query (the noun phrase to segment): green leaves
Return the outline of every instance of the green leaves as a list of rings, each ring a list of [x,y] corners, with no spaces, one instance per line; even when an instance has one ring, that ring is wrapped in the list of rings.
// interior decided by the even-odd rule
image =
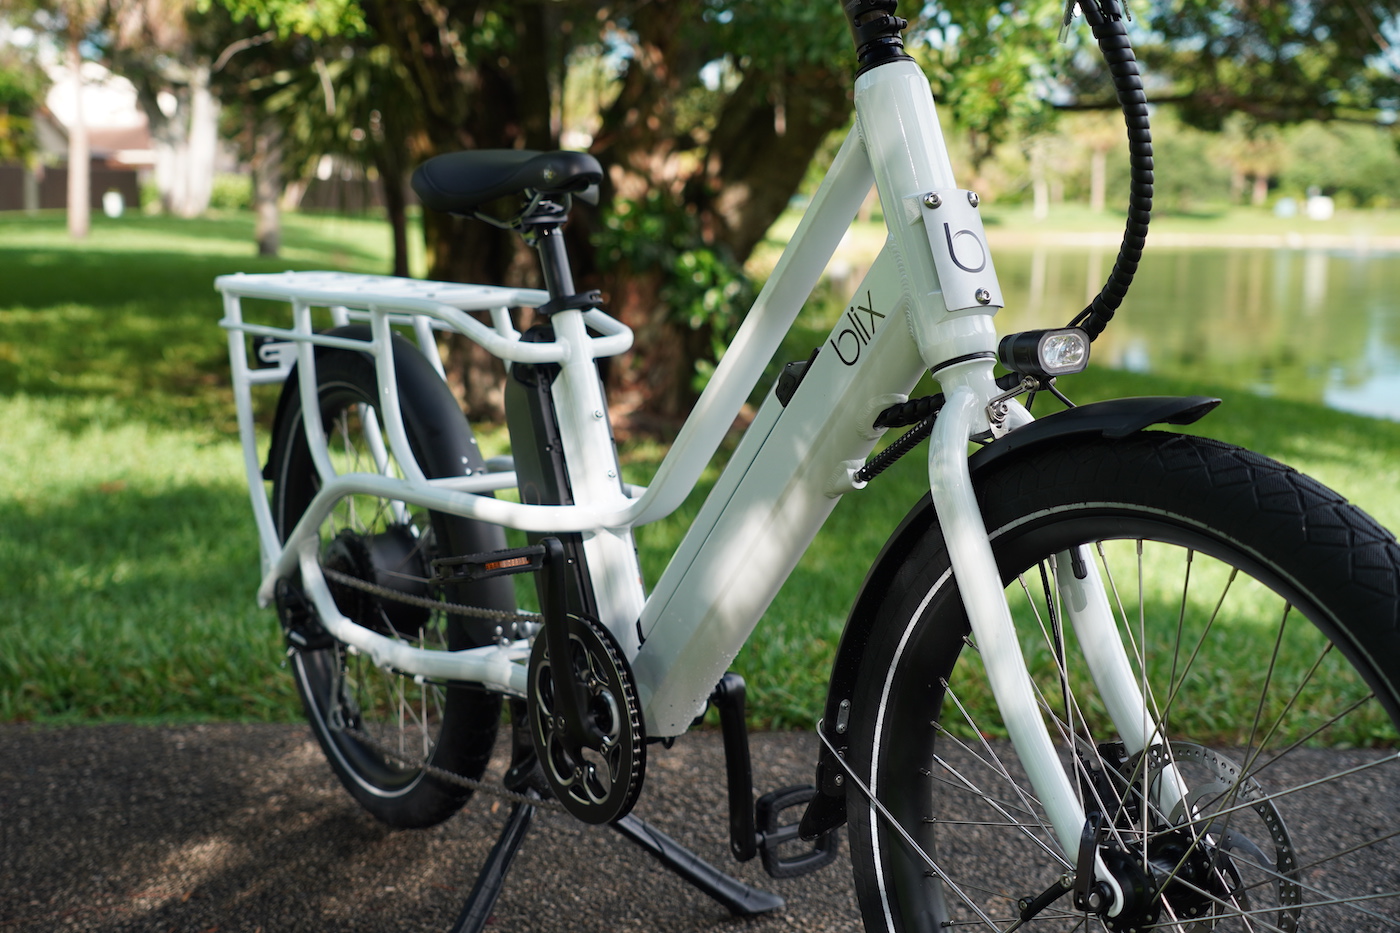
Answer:
[[[1367,115],[1393,108],[1400,99],[1399,63],[1383,33],[1396,21],[1392,6],[1381,0],[1361,0],[1345,4],[1304,2],[1250,3],[1233,0],[1159,0],[1151,5],[1144,19],[1153,41],[1139,54],[1157,74],[1170,78],[1173,87],[1153,97],[1173,99],[1189,123],[1215,130],[1230,112],[1245,112],[1270,123]]]
[[[1057,41],[1063,6],[1058,0],[1035,0],[991,4],[956,1],[924,5],[922,20],[911,29],[907,42],[931,79],[936,97],[949,106],[956,122],[987,139],[989,145],[1002,141],[1014,133],[1036,129],[1051,109],[1049,98],[1057,78],[1067,69],[1074,49]],[[1070,34],[1079,42],[1080,32]]]
[[[37,64],[11,48],[0,48],[0,162],[15,161],[26,161],[35,156],[39,146],[31,115],[41,105],[48,81],[43,71]]]
[[[601,267],[605,270],[659,270],[664,278],[659,296],[665,305],[664,315],[709,338],[709,358],[697,360],[691,389],[702,391],[718,359],[752,301],[755,288],[741,265],[721,247],[705,245],[693,215],[662,192],[653,190],[640,200],[617,200],[606,213],[603,228],[596,238]]]
[[[207,13],[215,2],[224,7],[237,19],[252,18],[262,29],[274,29],[281,40],[301,35],[314,40],[334,36],[350,37],[364,33],[367,29],[364,11],[358,0],[319,0],[311,4],[303,0],[196,0],[196,9],[201,13]]]

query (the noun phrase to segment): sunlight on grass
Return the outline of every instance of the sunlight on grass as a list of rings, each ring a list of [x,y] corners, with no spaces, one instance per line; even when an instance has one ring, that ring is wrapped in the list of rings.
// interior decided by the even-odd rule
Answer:
[[[0,595],[0,720],[76,718],[229,718],[291,720],[301,718],[273,613],[255,607],[258,555],[237,439],[215,275],[316,267],[380,273],[386,268],[387,234],[380,222],[288,216],[285,257],[269,261],[251,257],[251,216],[189,222],[137,217],[115,222],[95,217],[93,238],[79,246],[67,240],[60,214],[0,224],[0,395],[0,465],[8,480],[0,495],[0,557],[8,571]],[[866,569],[900,519],[928,490],[923,447],[863,490],[842,500],[733,666],[747,678],[754,725],[809,727],[820,714],[831,659]],[[1219,394],[1228,402],[1192,429],[1284,460],[1351,497],[1389,528],[1400,526],[1400,424],[1338,414],[1315,405],[1264,399],[1202,383],[1097,370],[1063,382],[1067,392],[1079,402],[1122,395]],[[724,452],[675,516],[638,530],[639,554],[646,580],[653,585],[720,472]],[[784,359],[803,358],[823,337],[837,308],[818,300],[805,310]],[[666,453],[662,443],[639,439],[620,452],[626,480],[646,485]],[[509,452],[503,429],[480,426],[486,456]],[[1155,605],[1174,606],[1171,587],[1150,582],[1145,598]],[[531,581],[521,576],[522,605],[534,605]],[[260,392],[260,410],[270,413],[276,390]],[[1209,601],[1191,594],[1193,614]]]
[[[233,440],[211,441],[207,434],[109,420],[96,410],[83,428],[53,432],[51,424],[81,417],[71,402],[15,396],[0,399],[6,442],[0,446],[0,469],[17,480],[0,499],[0,560],[7,568],[7,584],[0,592],[0,720],[63,717],[209,717],[264,720],[294,718],[296,707],[290,680],[281,670],[275,619],[254,606],[258,555],[244,486],[239,477],[240,451]]]
[[[50,211],[31,216],[10,212],[0,226],[0,249],[23,248],[27,253],[26,266],[61,270],[66,264],[62,255],[75,253],[146,253],[170,256],[233,257],[240,261],[255,260],[254,221],[251,213],[235,213],[188,220],[162,216],[126,215],[116,220],[94,215],[89,237],[77,245],[68,236],[63,213]],[[343,268],[365,264],[373,267],[356,270],[385,273],[392,242],[389,227],[379,218],[287,213],[282,218],[282,251],[273,264],[314,264],[316,268]],[[237,271],[242,265],[230,265],[227,271]]]

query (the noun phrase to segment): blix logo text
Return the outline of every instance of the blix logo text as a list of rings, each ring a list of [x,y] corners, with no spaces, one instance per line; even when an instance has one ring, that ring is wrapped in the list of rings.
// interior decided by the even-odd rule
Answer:
[[[877,319],[884,319],[885,315],[873,310],[873,303],[871,293],[867,291],[866,305],[851,305],[843,319],[850,324],[829,341],[835,353],[844,365],[854,365],[859,359],[862,348],[869,344],[875,333]]]

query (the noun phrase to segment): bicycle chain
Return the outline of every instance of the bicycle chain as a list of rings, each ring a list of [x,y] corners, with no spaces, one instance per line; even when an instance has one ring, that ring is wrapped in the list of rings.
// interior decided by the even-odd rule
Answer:
[[[527,622],[543,624],[542,614],[525,611],[495,610],[469,606],[417,596],[366,581],[361,578],[322,566],[322,573],[330,581],[366,592],[373,595],[421,607],[459,615],[512,623]]]
[[[342,733],[377,753],[390,762],[406,768],[417,768],[439,780],[512,802],[550,811],[567,812],[560,802],[516,792],[489,782],[473,779],[426,762],[411,760],[360,729],[342,727]],[[528,622],[542,624],[542,614],[525,611],[494,610],[419,597],[366,581],[330,568],[321,567],[323,574],[330,581],[366,592],[373,595],[447,613],[512,623]]]
[[[388,761],[403,767],[420,769],[425,773],[440,780],[515,803],[526,804],[541,809],[559,812],[567,812],[562,803],[512,791],[489,782],[473,779],[425,762],[412,761],[363,731],[354,728],[342,727],[340,732],[384,757]]]

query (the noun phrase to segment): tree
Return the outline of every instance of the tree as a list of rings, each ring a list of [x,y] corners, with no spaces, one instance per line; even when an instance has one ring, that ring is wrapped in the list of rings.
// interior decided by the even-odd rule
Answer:
[[[64,62],[74,89],[74,107],[68,128],[67,220],[69,236],[75,239],[86,238],[90,228],[90,150],[83,108],[82,46],[96,30],[103,8],[103,0],[0,0],[0,12],[20,22],[32,25],[55,40],[63,50]]]
[[[275,256],[280,248],[280,202],[285,190],[287,168],[304,170],[308,160],[336,147],[340,137],[354,137],[354,118],[337,112],[353,94],[338,89],[327,62],[327,51],[345,51],[352,60],[356,57],[355,40],[366,33],[359,6],[339,0],[326,0],[313,4],[288,0],[198,0],[197,9],[208,45],[219,48],[211,67],[211,84],[223,103],[234,110],[236,128],[231,134],[251,168],[256,247],[260,256]],[[394,211],[386,179],[386,198],[391,201],[390,218],[395,228],[395,274],[407,275],[405,217]],[[390,87],[378,90],[390,100],[399,99]],[[330,60],[348,57],[331,54]]]
[[[306,178],[320,158],[330,155],[359,164],[370,178],[377,177],[393,233],[393,275],[408,276],[407,175],[410,166],[406,154],[409,140],[417,128],[412,107],[401,104],[412,92],[389,48],[364,36],[296,51],[269,46],[282,60],[298,56],[302,61],[247,82],[259,102],[251,122],[259,128],[253,146],[276,147],[278,162],[285,162],[294,175]]]
[[[1090,209],[1098,214],[1105,210],[1107,181],[1107,155],[1124,143],[1124,128],[1121,116],[1107,111],[1073,113],[1067,123],[1067,131],[1075,141],[1088,150],[1090,159],[1089,196]]]
[[[1087,27],[1067,32],[1064,44],[1057,40],[1064,4],[1061,0],[1022,0],[1000,3],[953,0],[939,4],[924,4],[910,38],[938,99],[950,109],[955,123],[968,131],[974,170],[990,157],[995,147],[1016,133],[1033,133],[1046,131],[1054,115],[1048,92],[1083,57],[1078,54],[1087,40]]]
[[[1227,120],[1211,147],[1214,153],[1231,171],[1231,195],[1238,199],[1249,185],[1250,199],[1255,206],[1262,206],[1267,200],[1269,181],[1277,176],[1283,168],[1287,157],[1286,147],[1278,127],[1259,124],[1242,114],[1236,114]]]
[[[603,102],[590,148],[609,172],[598,213],[577,212],[570,233],[579,287],[602,286],[613,310],[639,334],[637,354],[609,368],[613,396],[648,424],[675,422],[687,411],[708,366],[746,308],[743,263],[787,204],[828,134],[849,122],[853,53],[840,4],[787,0],[551,0],[363,0],[359,7],[373,41],[391,52],[399,83],[378,82],[377,93],[392,92],[403,126],[377,154],[411,166],[436,153],[468,148],[556,148],[562,126],[561,93],[571,62],[606,51],[616,70],[615,93]],[[1007,118],[1039,114],[1048,109],[1037,94],[1037,63],[1062,54],[1052,40],[1059,4],[1050,0],[996,7],[960,0],[921,16],[915,35],[936,37],[922,52],[958,115],[976,129],[986,150],[1004,135]],[[432,276],[456,281],[522,281],[534,264],[511,238],[483,225],[428,213],[424,219]],[[495,385],[493,362],[471,346],[453,351],[472,408],[490,413],[499,403],[476,387]],[[223,0],[287,35],[278,17],[298,14],[307,6],[289,0]]]
[[[695,0],[662,6],[640,3],[613,26],[631,45],[617,95],[605,112],[591,150],[611,169],[612,197],[598,236],[597,271],[620,316],[636,329],[648,356],[625,361],[612,372],[613,387],[625,405],[661,422],[679,420],[689,409],[701,376],[746,309],[742,264],[790,200],[819,146],[851,116],[848,39],[838,11],[796,2],[722,4]],[[707,84],[701,76],[705,67],[718,67],[723,79]]]
[[[19,162],[31,168],[39,147],[32,116],[41,104],[48,82],[41,69],[12,48],[0,47],[0,162]]]
[[[212,188],[218,141],[219,103],[211,88],[212,55],[207,42],[194,29],[192,0],[109,0],[107,50],[114,69],[134,84],[157,151],[155,178],[164,209],[180,217],[194,217],[207,209]]]
[[[606,36],[612,50],[621,50],[616,98],[606,104],[592,148],[611,172],[600,216],[579,215],[571,232],[580,284],[601,284],[610,295],[614,312],[637,327],[645,351],[672,358],[643,367],[628,361],[612,369],[611,382],[635,407],[674,421],[689,405],[698,360],[714,356],[713,344],[740,310],[715,302],[715,289],[731,299],[743,289],[741,264],[788,201],[816,147],[849,116],[847,59],[834,53],[845,29],[835,7],[822,16],[793,0],[732,4],[691,0],[664,6],[635,0],[611,6],[586,0],[528,3],[365,0],[365,20],[377,40],[391,50],[405,80],[396,111],[417,121],[399,134],[405,166],[440,152],[468,148],[556,148],[560,140],[559,100],[569,60]],[[533,264],[512,239],[484,225],[428,214],[424,219],[432,276],[456,280],[521,281]],[[500,402],[475,388],[495,384],[489,360],[470,346],[455,351],[472,407],[489,412]],[[720,62],[729,82],[707,88],[700,72]],[[672,272],[683,266],[685,286],[674,287]],[[803,41],[770,42],[779,31]],[[646,236],[634,235],[641,221],[651,225]]]
[[[1400,85],[1396,74],[1400,54],[1385,35],[1395,26],[1396,10],[1387,0],[1350,0],[1344,4],[1305,0],[1156,0],[1145,15],[1145,27],[1155,40],[1143,45],[1141,56],[1156,74],[1169,78],[1170,88],[1152,93],[1153,101],[1174,103],[1186,122],[1206,129],[1219,130],[1231,114],[1246,114],[1258,123],[1293,123],[1309,119],[1327,120],[1345,118],[1373,121],[1377,113],[1400,102]]]
[[[441,152],[467,148],[555,148],[562,128],[562,89],[573,63],[603,50],[616,73],[613,96],[603,100],[590,147],[609,171],[602,208],[595,214],[579,211],[571,227],[579,287],[602,286],[614,312],[639,332],[638,355],[610,368],[613,397],[656,422],[672,422],[687,410],[707,364],[743,309],[743,262],[784,207],[826,136],[849,120],[852,52],[838,3],[785,0],[344,0],[313,6],[297,0],[221,0],[285,36],[297,31],[285,23],[325,11],[368,32],[354,49],[383,48],[393,67],[369,83],[370,98],[391,86],[399,128],[385,127],[373,155],[385,176]],[[1324,110],[1333,116],[1384,103],[1394,84],[1386,69],[1387,47],[1376,24],[1390,22],[1381,4],[1240,3],[1233,0],[1159,0],[1146,14],[1141,56],[1173,85],[1157,96],[1179,102],[1198,124],[1221,108],[1253,109],[1261,119],[1292,119]],[[907,40],[957,121],[970,129],[977,164],[1003,139],[1046,131],[1057,107],[1116,108],[1083,23],[1057,43],[1062,0],[1012,0],[1003,4],[950,0],[919,6]],[[533,262],[510,237],[483,225],[430,214],[423,219],[433,277],[491,282],[527,280]],[[499,400],[481,393],[493,362],[469,346],[453,352],[473,409],[490,414]],[[321,28],[320,38],[341,34],[335,24]]]

